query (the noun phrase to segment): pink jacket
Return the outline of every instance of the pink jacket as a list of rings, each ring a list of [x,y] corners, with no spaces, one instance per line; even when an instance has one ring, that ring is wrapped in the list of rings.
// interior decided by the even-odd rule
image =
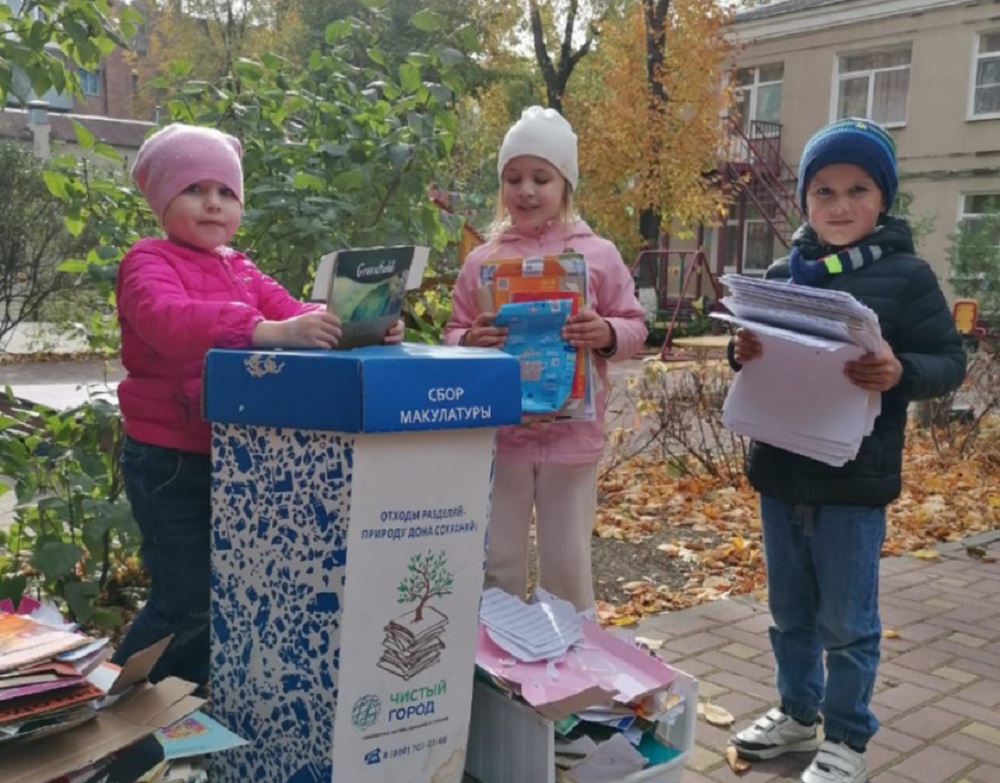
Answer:
[[[202,377],[205,355],[210,348],[246,348],[252,346],[252,331],[262,320],[284,320],[319,307],[297,301],[283,287],[262,272],[244,255],[225,246],[211,253],[188,248],[165,239],[149,238],[136,242],[123,259],[117,276],[117,304],[121,335],[121,358],[128,375],[117,388],[127,434],[139,441],[178,450],[207,453],[210,449],[210,426],[201,416]]]
[[[554,223],[531,235],[511,229],[488,243],[473,250],[462,265],[453,294],[451,317],[445,329],[445,342],[456,345],[478,313],[475,292],[479,285],[479,271],[483,261],[576,251],[584,255],[588,270],[589,299],[592,307],[611,324],[617,336],[617,348],[610,361],[628,360],[643,347],[647,334],[644,311],[635,296],[633,278],[612,243],[597,236],[584,221],[570,224]],[[604,450],[604,413],[607,383],[607,361],[594,354],[601,387],[596,400],[597,418],[594,422],[557,423],[542,425],[502,427],[498,436],[497,452],[499,457],[520,461],[584,464],[599,462]]]

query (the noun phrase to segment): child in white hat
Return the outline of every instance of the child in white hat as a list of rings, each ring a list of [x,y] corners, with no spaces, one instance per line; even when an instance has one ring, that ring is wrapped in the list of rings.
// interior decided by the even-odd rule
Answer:
[[[446,342],[467,346],[500,347],[505,341],[507,330],[494,326],[494,312],[479,312],[476,302],[480,268],[485,261],[579,251],[587,263],[590,304],[568,320],[562,334],[573,346],[592,350],[601,388],[596,394],[596,420],[501,428],[498,438],[485,582],[521,597],[526,592],[530,525],[535,518],[539,586],[574,603],[580,611],[595,606],[591,569],[591,536],[597,508],[597,466],[604,449],[604,411],[608,361],[627,360],[643,346],[647,333],[644,311],[635,296],[633,279],[615,247],[575,216],[572,197],[578,183],[577,139],[569,123],[556,111],[532,105],[507,132],[498,156],[499,189],[497,215],[490,241],[471,252],[462,266],[453,294],[452,315],[445,332]]]

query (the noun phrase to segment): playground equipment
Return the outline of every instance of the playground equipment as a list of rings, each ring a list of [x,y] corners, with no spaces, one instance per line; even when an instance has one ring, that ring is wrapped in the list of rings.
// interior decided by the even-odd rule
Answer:
[[[665,325],[666,329],[659,357],[664,360],[682,358],[672,353],[675,329],[680,322],[704,315],[721,307],[722,287],[710,266],[703,248],[692,250],[649,249],[641,251],[631,267],[639,298],[646,309],[654,312],[654,326]]]

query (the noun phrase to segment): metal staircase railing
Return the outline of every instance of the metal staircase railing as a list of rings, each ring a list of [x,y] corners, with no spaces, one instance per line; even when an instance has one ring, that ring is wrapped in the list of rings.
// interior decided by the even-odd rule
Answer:
[[[751,203],[755,206],[773,233],[787,249],[790,245],[792,233],[804,221],[804,215],[796,199],[794,190],[790,191],[787,184],[796,180],[797,176],[780,155],[781,124],[754,120],[750,124],[749,133],[745,132],[736,120],[730,119],[730,130],[736,137],[736,147],[743,152],[734,160],[726,161],[725,170],[728,180],[745,193]]]

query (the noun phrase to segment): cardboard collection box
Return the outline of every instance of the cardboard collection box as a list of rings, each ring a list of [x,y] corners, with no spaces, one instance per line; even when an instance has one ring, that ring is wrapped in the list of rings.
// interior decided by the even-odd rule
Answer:
[[[213,783],[458,783],[462,778],[472,697],[472,682],[496,427],[520,421],[520,372],[517,360],[496,350],[406,345],[342,351],[210,351],[206,361],[206,418],[213,422],[212,703],[215,718],[250,744],[214,757]]]

